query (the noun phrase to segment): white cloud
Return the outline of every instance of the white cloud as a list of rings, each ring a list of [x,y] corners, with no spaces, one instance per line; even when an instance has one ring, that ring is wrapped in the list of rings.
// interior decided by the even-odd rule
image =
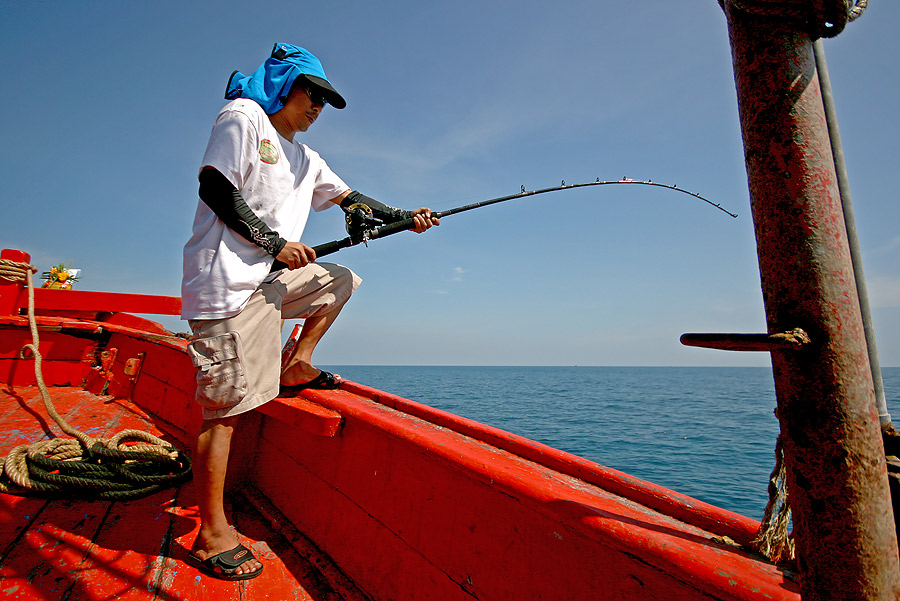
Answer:
[[[468,271],[461,267],[454,267],[452,270],[452,275],[449,280],[453,282],[458,282],[463,280],[463,274]]]

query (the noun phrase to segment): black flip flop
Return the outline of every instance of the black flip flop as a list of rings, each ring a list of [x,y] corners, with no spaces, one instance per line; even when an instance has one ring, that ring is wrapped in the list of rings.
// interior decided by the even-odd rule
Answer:
[[[336,389],[340,386],[340,382],[336,380],[334,374],[321,370],[319,375],[315,378],[307,382],[294,385],[281,385],[279,395],[281,397],[294,395],[299,392],[306,389],[312,389],[327,390]]]
[[[263,571],[262,567],[252,572],[240,574],[235,573],[237,568],[250,560],[255,558],[252,552],[241,544],[233,549],[207,558],[202,560],[192,552],[188,556],[188,562],[205,574],[218,579],[230,581],[248,580],[257,577]]]

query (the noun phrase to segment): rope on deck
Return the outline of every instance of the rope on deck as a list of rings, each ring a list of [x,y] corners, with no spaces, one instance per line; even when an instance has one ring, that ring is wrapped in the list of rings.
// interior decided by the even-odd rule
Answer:
[[[15,447],[0,464],[0,491],[14,494],[50,496],[60,495],[115,500],[139,498],[168,487],[188,478],[192,469],[189,458],[162,439],[144,431],[133,429],[124,430],[109,439],[94,438],[70,426],[55,409],[42,376],[38,331],[34,311],[34,290],[32,276],[38,269],[29,264],[0,259],[0,277],[17,282],[25,280],[28,291],[28,314],[32,343],[23,347],[19,355],[24,359],[34,357],[36,381],[48,413],[62,431],[74,438],[53,438]]]

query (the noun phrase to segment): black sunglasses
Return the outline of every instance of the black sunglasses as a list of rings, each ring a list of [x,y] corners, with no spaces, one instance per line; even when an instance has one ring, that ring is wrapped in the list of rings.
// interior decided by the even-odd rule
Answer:
[[[310,89],[309,87],[305,87],[304,90],[310,99],[311,103],[315,105],[317,104],[323,106],[327,104],[327,101],[323,93],[317,90]]]

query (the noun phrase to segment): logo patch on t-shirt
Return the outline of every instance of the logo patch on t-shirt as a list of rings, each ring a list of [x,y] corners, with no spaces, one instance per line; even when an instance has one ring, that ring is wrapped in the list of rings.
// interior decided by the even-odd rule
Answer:
[[[259,152],[262,162],[269,164],[276,164],[279,159],[278,151],[269,139],[263,139],[261,142]]]

